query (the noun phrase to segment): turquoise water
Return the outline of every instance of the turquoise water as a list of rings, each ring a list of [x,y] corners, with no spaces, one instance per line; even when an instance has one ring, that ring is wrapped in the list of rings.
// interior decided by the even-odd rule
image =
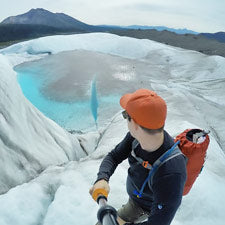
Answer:
[[[46,82],[46,76],[44,79],[36,75],[38,74],[32,73],[29,69],[27,73],[26,70],[18,70],[17,73],[18,74],[17,78],[23,92],[26,98],[47,117],[53,120],[57,123],[64,128],[68,130],[84,130],[89,129],[95,127],[95,120],[99,123],[103,123],[108,119],[109,119],[120,109],[118,104],[120,96],[115,95],[105,96],[98,95],[98,93],[95,93],[96,95],[94,99],[98,98],[98,110],[94,108],[95,114],[95,119],[92,115],[93,107],[93,101],[91,104],[91,96],[86,97],[81,100],[66,102],[55,101],[54,99],[47,99],[41,91],[42,87]],[[91,81],[90,83],[90,91],[91,89]],[[96,116],[98,112],[98,117]]]

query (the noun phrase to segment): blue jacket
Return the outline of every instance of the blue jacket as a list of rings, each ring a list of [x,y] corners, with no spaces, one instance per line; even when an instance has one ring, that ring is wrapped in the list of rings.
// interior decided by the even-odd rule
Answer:
[[[105,157],[100,166],[98,174],[97,180],[104,179],[108,181],[110,177],[114,172],[117,166],[124,160],[128,158],[129,164],[130,166],[128,170],[127,183],[127,190],[129,197],[142,207],[146,211],[151,213],[147,221],[142,223],[138,223],[138,225],[169,225],[174,217],[182,199],[183,188],[186,180],[186,160],[184,156],[180,155],[164,163],[158,170],[154,176],[152,186],[152,191],[146,184],[142,197],[139,198],[133,193],[135,189],[140,189],[148,175],[149,170],[145,168],[131,155],[133,138],[129,132],[124,139]],[[148,152],[142,149],[140,145],[137,146],[134,151],[137,156],[152,164],[164,153],[173,146],[174,142],[172,137],[164,130],[164,142],[160,148],[153,152]]]

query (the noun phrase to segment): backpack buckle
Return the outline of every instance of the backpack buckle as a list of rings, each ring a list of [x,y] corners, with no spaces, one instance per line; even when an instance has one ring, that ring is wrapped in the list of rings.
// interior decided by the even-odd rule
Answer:
[[[152,168],[151,163],[150,165],[148,161],[143,161],[142,164],[143,167],[147,169],[151,169]]]

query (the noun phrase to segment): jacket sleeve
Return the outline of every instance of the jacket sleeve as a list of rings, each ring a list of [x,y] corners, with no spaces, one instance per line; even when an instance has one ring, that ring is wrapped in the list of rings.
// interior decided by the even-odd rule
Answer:
[[[111,176],[114,172],[116,168],[118,165],[119,164],[128,157],[132,149],[132,142],[134,139],[129,132],[128,132],[124,139],[110,152],[109,152],[103,160],[100,166],[99,171],[97,175],[97,179],[95,182],[95,184],[98,180],[105,179],[107,182]]]
[[[151,213],[146,222],[139,223],[135,223],[135,224],[136,225],[169,225],[174,217],[177,210],[181,203],[183,190],[184,185],[186,178],[184,175],[177,173],[178,174],[174,174],[166,175],[157,180],[157,181],[153,186],[154,200],[151,209]],[[133,225],[134,223],[127,223],[124,225]]]

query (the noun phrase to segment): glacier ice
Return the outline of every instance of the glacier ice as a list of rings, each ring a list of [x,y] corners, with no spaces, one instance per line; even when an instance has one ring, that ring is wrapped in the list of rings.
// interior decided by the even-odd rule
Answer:
[[[189,194],[184,198],[181,206],[172,224],[177,225],[209,225],[213,224],[224,225],[225,177],[225,159],[223,150],[225,146],[224,119],[224,79],[225,59],[217,56],[208,56],[192,51],[175,48],[147,40],[137,40],[133,38],[120,37],[113,34],[91,34],[47,37],[16,44],[0,51],[0,175],[0,187],[1,193],[6,193],[0,195],[0,224],[5,225],[58,224],[79,224],[83,225],[95,223],[97,208],[87,191],[95,179],[99,164],[104,156],[120,141],[127,131],[126,122],[119,113],[112,118],[108,126],[87,134],[73,135],[68,133],[54,122],[47,118],[24,97],[16,79],[16,74],[12,67],[22,62],[44,57],[46,52],[58,53],[62,51],[74,50],[78,49],[113,55],[132,60],[136,63],[146,63],[147,67],[143,68],[145,85],[158,92],[168,103],[168,115],[166,129],[174,136],[186,128],[197,126],[211,130],[211,141],[205,166]],[[126,171],[128,167],[127,162],[123,162],[118,168],[110,181],[111,190],[108,202],[117,208],[126,201],[125,182]],[[119,80],[124,80],[136,77],[132,74],[124,77],[117,73],[114,77]]]

